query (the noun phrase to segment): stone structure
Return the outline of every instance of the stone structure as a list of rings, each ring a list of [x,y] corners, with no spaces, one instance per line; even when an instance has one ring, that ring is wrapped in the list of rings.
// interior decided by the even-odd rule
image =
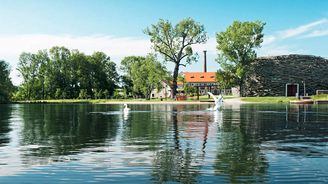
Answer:
[[[317,90],[328,90],[328,60],[320,57],[305,55],[281,55],[283,56],[261,57],[251,64],[249,71],[246,76],[242,86],[241,95],[244,96],[294,96],[314,95]]]

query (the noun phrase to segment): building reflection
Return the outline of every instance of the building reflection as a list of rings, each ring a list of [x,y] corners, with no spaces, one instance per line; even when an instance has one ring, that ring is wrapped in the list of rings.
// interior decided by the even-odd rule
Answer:
[[[169,121],[172,123],[169,133],[172,137],[168,139],[167,143],[160,150],[156,151],[153,163],[153,180],[160,183],[165,182],[195,183],[201,175],[201,168],[206,156],[206,148],[208,139],[211,133],[215,133],[214,112],[205,111],[206,107],[204,106],[194,106],[176,105],[172,107]]]

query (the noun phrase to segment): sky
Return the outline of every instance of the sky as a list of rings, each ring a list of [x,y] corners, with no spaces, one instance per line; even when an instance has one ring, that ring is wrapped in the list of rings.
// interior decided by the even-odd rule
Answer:
[[[156,24],[159,19],[165,19],[170,21],[174,24],[185,18],[191,17],[196,21],[204,25],[209,38],[206,44],[196,45],[194,49],[200,57],[198,62],[181,69],[181,71],[203,71],[203,50],[207,50],[208,66],[208,71],[217,71],[219,65],[214,61],[217,56],[216,43],[216,33],[224,31],[234,20],[245,21],[254,21],[259,20],[266,23],[264,30],[265,37],[261,48],[257,50],[258,56],[267,56],[287,54],[307,54],[328,57],[328,1],[320,0],[224,0],[104,0],[0,0],[0,59],[8,62],[12,68],[11,76],[13,83],[18,86],[22,80],[16,70],[19,56],[22,52],[30,52],[34,53],[39,50],[48,49],[54,46],[64,46],[70,49],[77,49],[91,55],[94,51],[104,51],[119,66],[120,60],[126,56],[135,55],[143,56],[152,51],[149,37],[143,33],[143,30],[152,24]],[[172,64],[167,64],[168,69],[172,71]]]

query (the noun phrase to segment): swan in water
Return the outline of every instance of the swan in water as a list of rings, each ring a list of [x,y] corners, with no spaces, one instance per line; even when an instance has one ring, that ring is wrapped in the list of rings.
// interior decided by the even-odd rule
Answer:
[[[209,109],[210,110],[218,111],[222,105],[223,101],[223,97],[224,96],[220,95],[217,97],[215,96],[210,92],[207,93],[213,98],[215,102],[215,106],[214,107]]]
[[[124,113],[128,113],[130,110],[130,108],[128,108],[127,104],[124,104],[124,111],[123,109]]]

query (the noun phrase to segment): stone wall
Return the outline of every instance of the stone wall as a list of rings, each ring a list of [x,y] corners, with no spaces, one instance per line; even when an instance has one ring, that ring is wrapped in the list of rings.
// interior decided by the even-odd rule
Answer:
[[[241,92],[242,96],[285,96],[286,92],[286,83],[293,83],[299,85],[299,95],[304,95],[303,89],[304,87],[303,80],[305,83],[306,92],[310,95],[315,94],[316,90],[328,90],[328,60],[321,57],[312,56],[306,55],[283,55],[281,56],[265,57],[261,57],[257,59],[252,64],[249,71],[246,76],[243,83]]]

